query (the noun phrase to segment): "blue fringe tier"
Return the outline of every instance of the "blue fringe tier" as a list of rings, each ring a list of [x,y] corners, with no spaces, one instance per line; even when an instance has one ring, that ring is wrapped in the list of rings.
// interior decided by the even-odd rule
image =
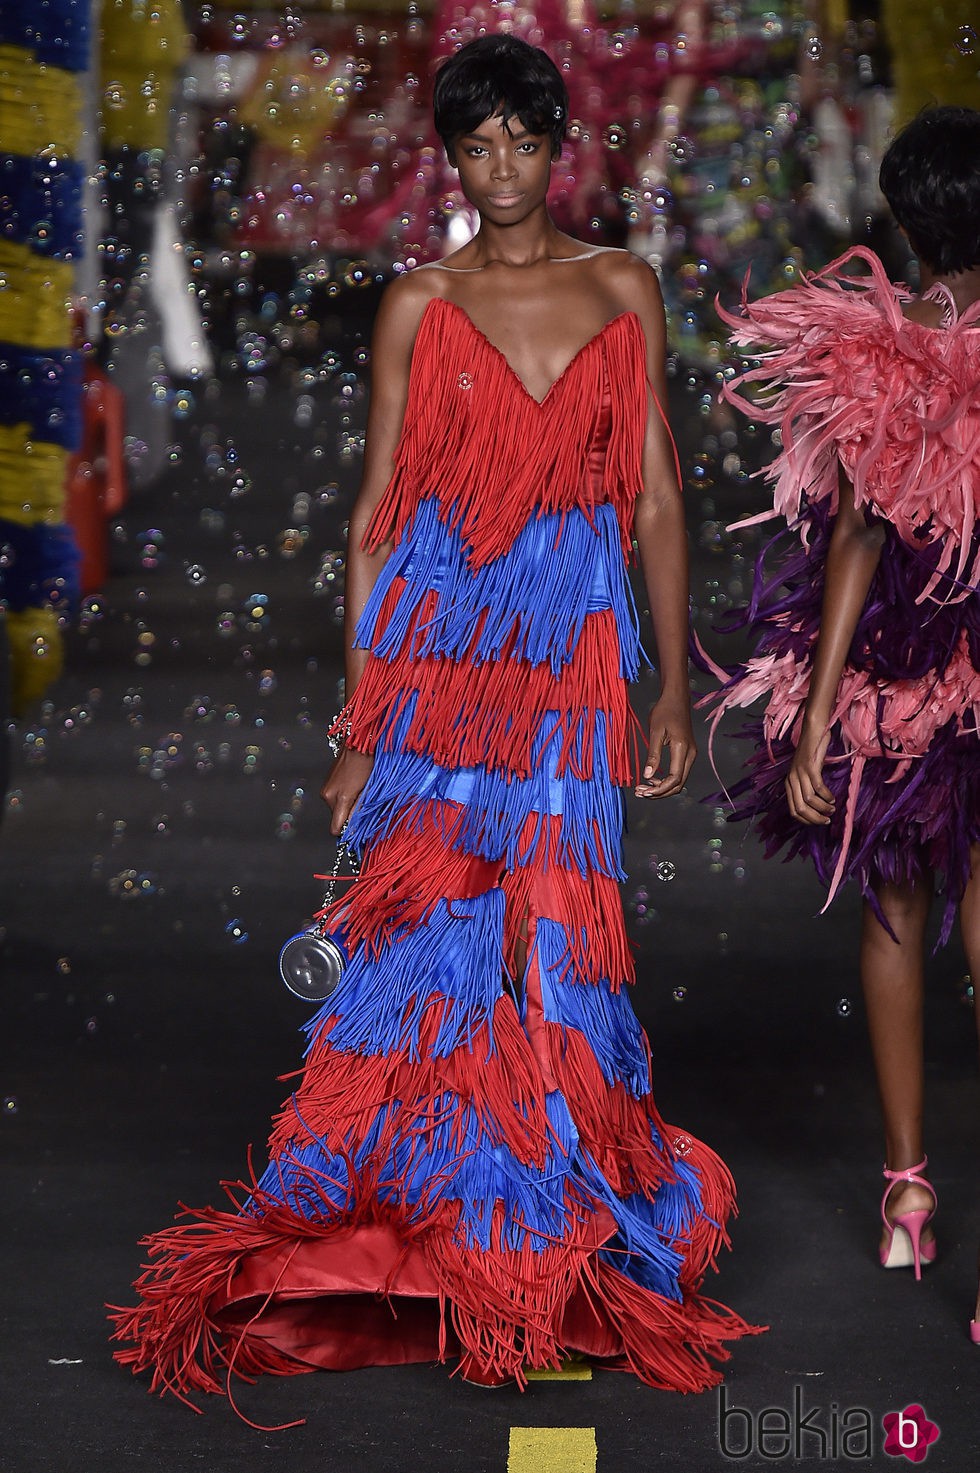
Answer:
[[[574,1028],[586,1039],[609,1087],[621,1083],[635,1099],[650,1093],[651,1085],[646,1038],[633,1010],[627,988],[613,989],[607,979],[587,987],[567,978],[568,935],[564,927],[543,917],[537,923],[536,942],[542,1000],[545,1020],[566,1028]]]
[[[639,620],[622,557],[618,524],[611,505],[598,506],[592,518],[579,510],[541,515],[525,524],[506,553],[474,570],[469,564],[459,532],[441,522],[437,499],[422,500],[402,541],[394,549],[378,579],[358,625],[355,641],[382,659],[393,659],[402,648],[429,593],[437,594],[435,610],[413,639],[413,657],[442,655],[476,664],[499,658],[513,637],[516,641],[510,655],[536,665],[547,662],[555,675],[572,659],[587,614],[612,609],[619,634],[621,678],[635,679],[644,656],[639,640]],[[379,616],[391,586],[399,578],[407,584],[380,637],[376,634]]]
[[[454,806],[444,811],[445,838],[453,847],[486,859],[499,859],[508,870],[520,867],[530,852],[542,863],[536,840],[545,833],[543,863],[576,869],[583,877],[591,870],[625,880],[620,858],[625,809],[622,793],[609,778],[605,717],[597,712],[590,780],[558,772],[557,713],[545,712],[534,744],[531,776],[520,780],[484,767],[451,769],[440,766],[429,757],[400,751],[403,733],[412,723],[411,705],[392,724],[377,751],[371,774],[345,832],[345,838],[358,853],[396,830],[431,803]],[[545,827],[550,817],[561,817],[560,834],[553,844]],[[540,819],[533,843],[528,847],[527,821],[534,814]]]

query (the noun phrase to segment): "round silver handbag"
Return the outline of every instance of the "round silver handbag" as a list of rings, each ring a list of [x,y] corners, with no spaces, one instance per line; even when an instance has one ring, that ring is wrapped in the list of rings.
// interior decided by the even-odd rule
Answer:
[[[281,979],[289,991],[303,1000],[317,1002],[325,1000],[335,991],[341,980],[348,958],[340,943],[324,930],[322,921],[316,921],[287,940],[280,950],[278,962]],[[329,877],[323,901],[323,909],[331,905],[340,867],[346,857],[351,863],[352,872],[357,873],[348,848],[340,842],[332,873]]]
[[[322,932],[317,922],[286,941],[279,954],[279,969],[282,980],[291,993],[307,1001],[323,1001],[333,993],[340,982],[347,960],[345,953],[335,940]]]

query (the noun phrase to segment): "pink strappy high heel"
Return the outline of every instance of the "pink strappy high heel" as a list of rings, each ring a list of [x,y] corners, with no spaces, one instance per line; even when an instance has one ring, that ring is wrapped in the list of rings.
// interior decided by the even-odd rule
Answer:
[[[922,1245],[921,1234],[934,1215],[937,1204],[937,1196],[929,1181],[919,1174],[928,1166],[928,1158],[924,1157],[915,1167],[899,1171],[891,1171],[885,1165],[883,1172],[886,1184],[881,1203],[881,1215],[888,1237],[887,1244],[880,1249],[880,1261],[884,1268],[914,1267],[916,1281],[921,1279],[921,1265],[933,1263],[937,1254],[935,1240]],[[888,1198],[896,1182],[909,1182],[925,1188],[931,1195],[934,1205],[929,1209],[921,1208],[898,1214],[890,1220],[885,1211]]]

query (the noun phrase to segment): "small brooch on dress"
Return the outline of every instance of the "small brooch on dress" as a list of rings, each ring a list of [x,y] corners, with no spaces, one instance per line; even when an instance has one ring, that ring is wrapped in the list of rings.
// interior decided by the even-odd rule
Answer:
[[[473,378],[470,373],[464,371],[459,374],[457,382],[460,389],[468,390],[473,387]]]

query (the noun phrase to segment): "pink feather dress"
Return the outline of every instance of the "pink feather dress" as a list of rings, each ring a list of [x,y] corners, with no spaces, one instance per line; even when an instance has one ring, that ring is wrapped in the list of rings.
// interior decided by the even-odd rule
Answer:
[[[754,358],[727,397],[754,419],[778,427],[781,449],[767,471],[774,508],[751,521],[778,520],[786,524],[759,555],[752,599],[739,620],[755,637],[754,655],[733,672],[712,668],[724,683],[708,699],[714,728],[728,710],[756,708],[745,733],[754,743],[743,778],[732,790],[736,817],[753,819],[769,854],[807,855],[832,898],[846,879],[854,879],[873,904],[876,882],[920,882],[930,870],[940,877],[945,896],[941,938],[945,942],[970,872],[970,846],[980,841],[980,531],[980,303],[958,317],[950,300],[941,327],[924,327],[902,313],[910,294],[889,282],[878,258],[857,247],[800,285],[743,307],[742,317],[727,317],[735,344]],[[827,550],[837,508],[839,466],[843,467],[866,518],[884,525],[886,542],[838,686],[824,778],[838,805],[830,826],[801,825],[789,814],[783,784],[798,741],[820,623]],[[865,262],[869,275],[851,275],[855,261]]]

